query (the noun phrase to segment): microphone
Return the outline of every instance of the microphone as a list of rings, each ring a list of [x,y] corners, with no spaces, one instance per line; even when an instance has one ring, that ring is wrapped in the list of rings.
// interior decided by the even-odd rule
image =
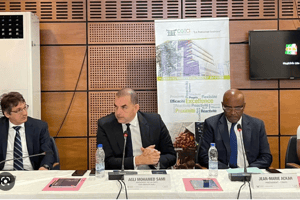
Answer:
[[[53,155],[53,152],[51,151],[45,151],[47,152],[38,153],[40,154],[35,154],[27,156],[20,157],[11,159],[3,160],[0,162],[0,164],[10,161],[23,159],[26,158],[34,157],[44,155]]]
[[[124,146],[123,151],[122,164],[121,171],[124,171],[124,166],[125,152],[127,140],[128,135],[126,131],[124,133]]]
[[[246,160],[245,155],[246,153],[244,148],[244,144],[242,138],[242,128],[240,124],[238,124],[237,127],[237,129],[240,135],[241,144],[242,148],[244,164],[244,172],[242,173],[230,173],[229,176],[230,180],[233,181],[250,181],[251,177],[251,174],[249,173],[247,173]]]
[[[125,155],[127,139],[128,134],[126,130],[123,135],[124,137],[124,144],[123,151],[122,162],[121,171],[108,172],[108,179],[111,180],[124,180],[124,175],[134,175],[138,173],[135,171],[124,171],[124,165]]]

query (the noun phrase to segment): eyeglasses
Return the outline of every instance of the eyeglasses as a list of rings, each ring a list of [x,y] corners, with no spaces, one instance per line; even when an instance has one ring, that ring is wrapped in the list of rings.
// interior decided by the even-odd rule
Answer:
[[[238,111],[238,112],[243,110],[244,108],[244,106],[240,106],[234,107],[223,106],[223,110],[227,112],[230,112],[234,110],[234,111]]]
[[[15,111],[10,111],[15,113],[18,114],[19,114],[25,110],[27,111],[29,107],[30,106],[26,104],[24,107],[25,108],[21,108]]]

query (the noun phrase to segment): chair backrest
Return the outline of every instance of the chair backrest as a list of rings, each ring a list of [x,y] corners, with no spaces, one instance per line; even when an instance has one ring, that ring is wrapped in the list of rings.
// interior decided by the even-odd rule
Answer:
[[[291,137],[288,144],[286,152],[285,163],[285,168],[292,168],[288,166],[287,167],[287,163],[293,163],[300,164],[297,154],[297,136],[295,135],[293,136],[291,136]]]
[[[53,137],[50,137],[51,147],[54,154],[55,161],[53,165],[53,170],[60,170],[60,166],[59,162],[60,162],[58,150],[56,145],[55,140]]]

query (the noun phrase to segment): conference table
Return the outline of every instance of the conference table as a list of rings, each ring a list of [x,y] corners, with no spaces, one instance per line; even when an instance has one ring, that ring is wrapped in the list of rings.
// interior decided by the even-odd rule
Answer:
[[[108,180],[108,176],[107,173],[111,170],[106,170],[105,178],[97,178],[94,176],[89,176],[89,170],[81,177],[86,179],[81,188],[77,191],[42,191],[51,181],[54,178],[75,178],[71,176],[74,170],[52,170],[48,171],[9,171],[17,178],[14,186],[11,190],[5,191],[0,190],[0,199],[116,199],[120,189],[120,183],[115,180]],[[183,178],[208,178],[208,170],[196,169],[182,170],[176,169],[178,170],[167,170],[167,174],[170,174],[171,186],[170,190],[127,190],[128,199],[213,199],[236,199],[237,197],[238,191],[243,182],[231,182],[228,177],[228,174],[226,170],[219,170],[217,179],[223,191],[186,191],[183,181]],[[300,188],[276,189],[252,189],[252,199],[300,199]],[[246,199],[250,198],[250,194],[248,184],[242,188],[240,195],[240,199]],[[280,169],[281,172],[286,173],[296,173],[300,177],[300,171],[296,169]],[[151,170],[142,170],[138,171],[139,175],[146,174],[151,175]],[[124,186],[118,199],[125,199],[125,193]],[[268,173],[264,169],[262,173]]]

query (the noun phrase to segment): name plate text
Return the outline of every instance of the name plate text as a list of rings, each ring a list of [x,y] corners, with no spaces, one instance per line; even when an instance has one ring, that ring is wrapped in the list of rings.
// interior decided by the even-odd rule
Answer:
[[[170,190],[171,188],[171,186],[170,175],[166,174],[161,175],[155,174],[151,174],[153,175],[126,175],[124,176],[124,180],[126,184],[128,190]]]
[[[252,187],[255,189],[271,189],[290,188],[298,188],[298,183],[297,174],[293,174],[275,173],[273,174],[252,174],[251,181]]]

